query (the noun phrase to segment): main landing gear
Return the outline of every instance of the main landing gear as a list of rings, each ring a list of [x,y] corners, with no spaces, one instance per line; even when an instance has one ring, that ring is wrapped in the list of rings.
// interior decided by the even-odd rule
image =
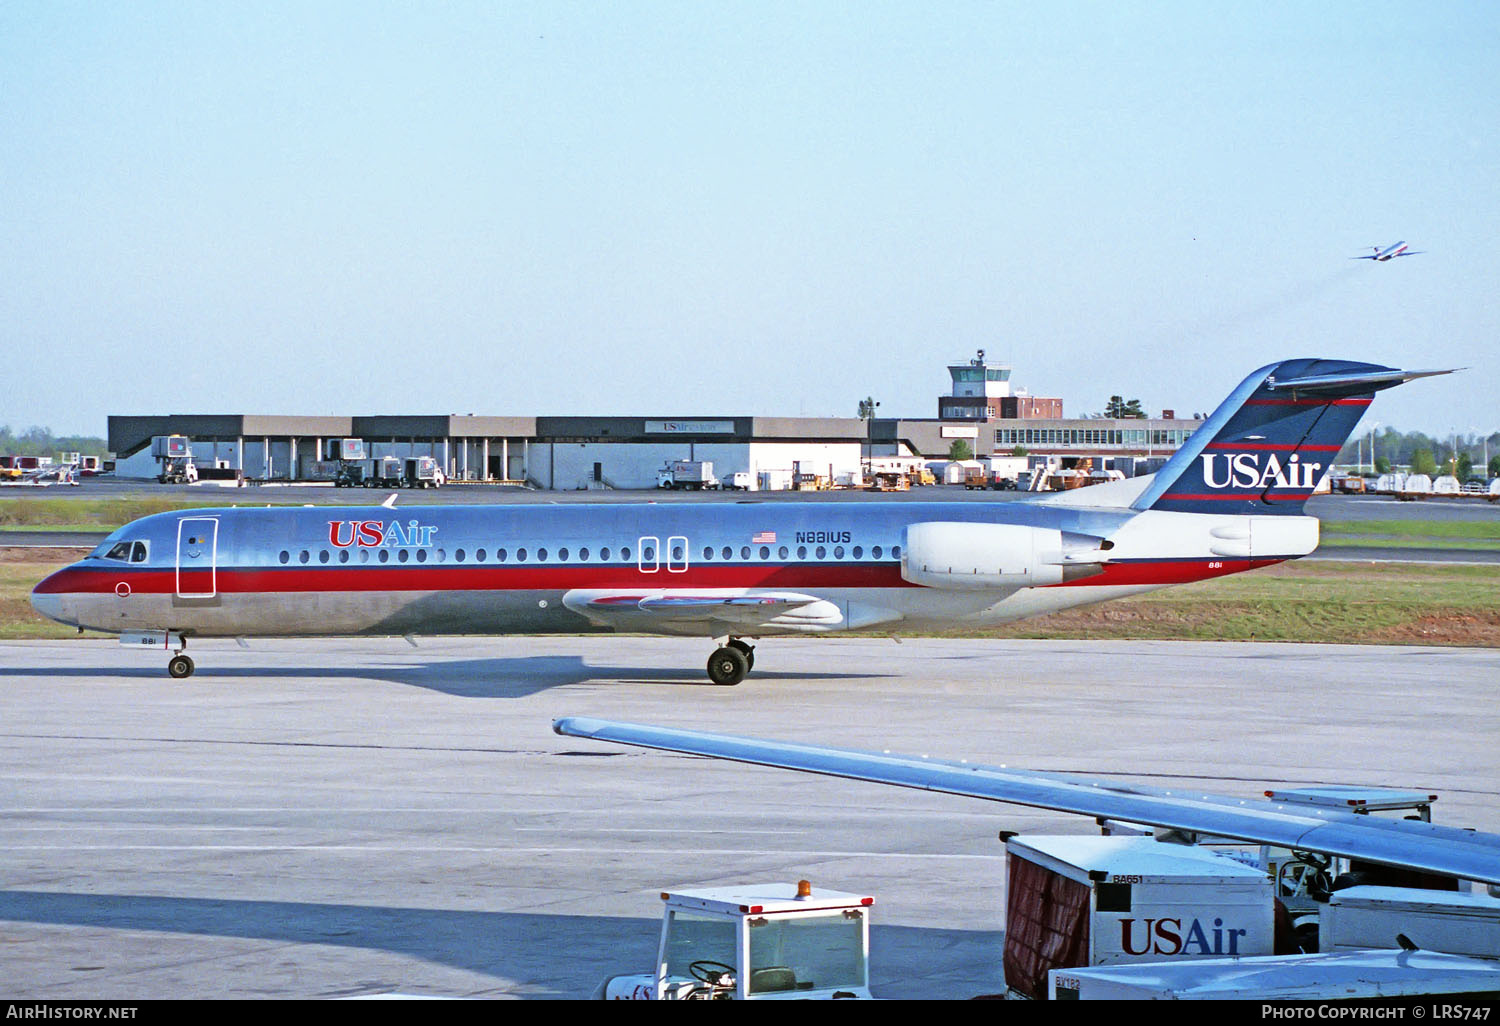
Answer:
[[[741,682],[754,665],[754,647],[737,638],[730,638],[726,644],[715,651],[708,661],[707,670],[709,678],[716,684],[723,686],[733,686]]]

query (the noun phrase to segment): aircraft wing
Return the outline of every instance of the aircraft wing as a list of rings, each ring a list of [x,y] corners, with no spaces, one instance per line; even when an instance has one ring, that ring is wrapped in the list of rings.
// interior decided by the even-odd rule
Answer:
[[[768,630],[820,630],[844,624],[844,613],[837,604],[812,595],[791,592],[737,589],[710,589],[638,588],[615,590],[572,589],[563,596],[563,605],[599,624],[621,630],[678,631],[693,633]]]
[[[1479,833],[1412,821],[1385,820],[1363,815],[1183,790],[1154,789],[1083,777],[748,738],[577,717],[555,720],[554,731],[565,735],[1024,805],[1352,858],[1500,885],[1500,835]]]

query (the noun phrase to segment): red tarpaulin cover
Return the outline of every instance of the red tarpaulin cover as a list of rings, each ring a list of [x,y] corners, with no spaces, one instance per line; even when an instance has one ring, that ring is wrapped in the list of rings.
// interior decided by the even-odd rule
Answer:
[[[1031,998],[1046,1000],[1049,969],[1079,967],[1087,964],[1090,890],[1087,885],[1069,879],[1039,865],[1011,854],[1008,858],[1007,924],[1003,960],[1004,976],[1008,987]]]

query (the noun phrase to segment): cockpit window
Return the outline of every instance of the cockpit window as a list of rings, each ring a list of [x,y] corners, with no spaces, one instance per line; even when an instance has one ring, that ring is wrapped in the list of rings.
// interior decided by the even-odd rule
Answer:
[[[141,540],[130,541],[126,540],[112,543],[107,542],[91,553],[88,558],[101,558],[123,562],[138,563],[146,563],[149,556],[149,542]]]

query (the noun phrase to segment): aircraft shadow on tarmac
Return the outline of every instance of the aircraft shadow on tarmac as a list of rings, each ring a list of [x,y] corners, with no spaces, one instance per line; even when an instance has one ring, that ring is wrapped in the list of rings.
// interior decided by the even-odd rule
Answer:
[[[702,667],[655,667],[592,665],[579,656],[566,655],[479,659],[436,659],[420,663],[391,662],[375,656],[367,663],[350,666],[267,666],[213,665],[211,656],[201,656],[196,674],[185,683],[169,679],[162,667],[123,664],[116,666],[0,667],[0,677],[16,676],[153,679],[168,687],[190,686],[194,683],[296,677],[311,681],[378,680],[440,692],[458,698],[523,698],[561,686],[585,684],[648,684],[721,689],[708,680]],[[844,673],[801,673],[793,671],[758,670],[753,672],[738,688],[753,688],[758,683],[816,680],[863,680],[891,675],[874,672]]]
[[[229,899],[0,890],[0,922],[275,941],[384,951],[503,980],[508,991],[535,998],[585,998],[606,975],[650,971],[661,926],[656,919],[498,912]],[[908,997],[968,996],[998,987],[1002,933],[872,925],[872,990],[893,982]],[[368,984],[342,989],[316,995],[334,997],[381,989]],[[385,990],[424,989],[395,982]],[[305,971],[291,976],[304,986]]]

